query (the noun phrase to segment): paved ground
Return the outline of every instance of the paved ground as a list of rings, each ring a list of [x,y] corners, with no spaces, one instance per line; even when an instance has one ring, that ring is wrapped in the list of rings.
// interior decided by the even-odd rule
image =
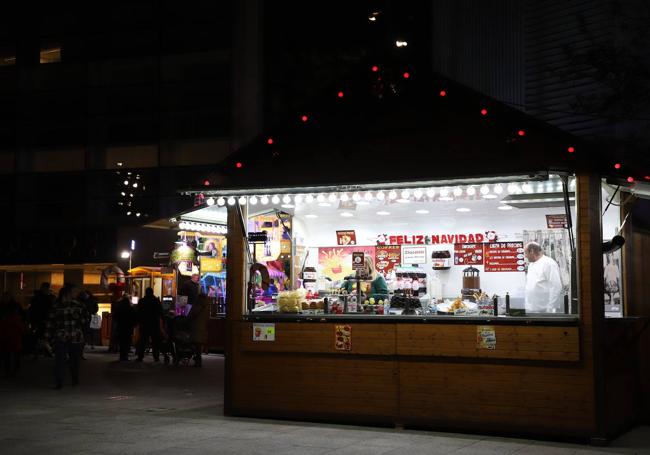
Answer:
[[[650,427],[639,427],[605,448],[537,441],[442,433],[251,419],[229,418],[222,415],[223,357],[215,355],[204,356],[204,369],[188,367],[169,367],[146,360],[144,364],[115,362],[113,354],[99,353],[86,353],[87,360],[83,361],[82,384],[77,387],[67,387],[59,391],[52,390],[52,359],[25,359],[20,377],[12,381],[0,380],[0,451],[3,455],[16,454],[166,454],[302,454],[306,455],[379,454],[514,454],[521,455],[548,454],[552,455],[622,453],[650,454]]]

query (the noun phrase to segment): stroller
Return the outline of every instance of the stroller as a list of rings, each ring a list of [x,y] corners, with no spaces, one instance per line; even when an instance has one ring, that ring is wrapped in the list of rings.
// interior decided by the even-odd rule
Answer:
[[[163,356],[165,364],[169,364],[171,360],[175,366],[179,365],[182,361],[186,366],[195,355],[195,347],[191,340],[189,324],[186,316],[176,316],[165,320],[167,337],[161,344],[161,352]]]

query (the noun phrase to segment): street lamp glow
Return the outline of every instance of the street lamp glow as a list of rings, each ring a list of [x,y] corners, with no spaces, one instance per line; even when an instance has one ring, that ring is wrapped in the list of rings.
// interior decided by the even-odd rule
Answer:
[[[130,252],[128,251],[122,251],[120,257],[123,259],[128,259],[130,256]]]

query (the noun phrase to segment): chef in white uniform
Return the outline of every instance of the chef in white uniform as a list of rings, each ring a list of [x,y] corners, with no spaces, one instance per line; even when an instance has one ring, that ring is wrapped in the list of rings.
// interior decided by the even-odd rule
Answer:
[[[562,291],[563,287],[561,282],[559,266],[553,259],[545,255],[540,245],[535,242],[530,242],[525,246],[524,251],[526,258],[529,262],[526,278],[525,293],[525,303],[526,311],[532,313],[563,313],[563,298]]]

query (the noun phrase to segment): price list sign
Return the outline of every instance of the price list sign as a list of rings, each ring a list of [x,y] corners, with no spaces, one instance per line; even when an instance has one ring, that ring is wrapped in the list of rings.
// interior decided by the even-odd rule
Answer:
[[[454,265],[483,265],[483,243],[456,243],[454,246]]]
[[[484,257],[485,272],[523,272],[525,267],[523,242],[497,242],[493,243],[488,243],[484,244]]]

